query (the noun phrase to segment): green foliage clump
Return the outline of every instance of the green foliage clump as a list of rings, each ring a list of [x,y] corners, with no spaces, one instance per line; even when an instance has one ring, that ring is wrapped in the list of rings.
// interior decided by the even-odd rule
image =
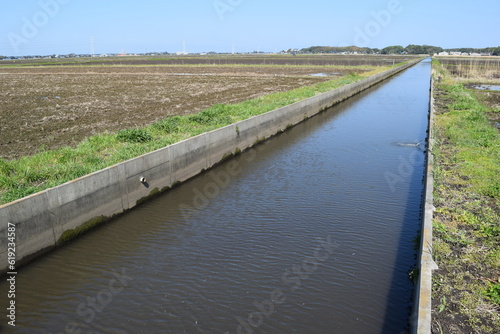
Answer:
[[[137,143],[144,143],[149,142],[153,140],[153,136],[147,131],[143,129],[123,129],[125,130],[120,130],[117,135],[117,140],[122,142]]]
[[[395,45],[397,46],[389,46],[382,49],[381,52],[383,54],[402,54],[405,50],[405,48],[404,47],[400,45]]]
[[[174,116],[172,117],[166,118],[158,122],[153,124],[152,127],[155,129],[165,133],[170,133],[177,132],[182,122],[182,118],[179,116]]]
[[[232,119],[229,115],[231,108],[227,105],[221,104],[217,104],[212,107],[208,109],[202,111],[196,114],[189,116],[189,119],[193,122],[202,125],[226,125],[232,123]]]
[[[486,291],[486,296],[490,298],[492,301],[500,306],[500,283],[496,284],[492,284]]]

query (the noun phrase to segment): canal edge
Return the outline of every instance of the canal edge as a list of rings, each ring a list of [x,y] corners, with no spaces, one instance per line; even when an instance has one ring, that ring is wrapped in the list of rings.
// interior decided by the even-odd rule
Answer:
[[[422,224],[420,246],[418,258],[419,275],[415,293],[415,298],[414,309],[412,317],[412,334],[431,334],[432,310],[432,272],[439,269],[432,256],[433,242],[433,216],[435,209],[433,202],[434,181],[433,174],[433,167],[434,161],[433,150],[435,141],[434,136],[435,103],[434,94],[434,79],[431,72],[430,96],[429,105],[428,147],[426,154],[426,170],[424,187]]]
[[[360,81],[310,98],[185,140],[87,175],[82,177],[4,205],[0,206],[0,233],[5,233],[8,223],[16,226],[17,258],[16,266],[20,267],[46,252],[63,244],[93,228],[133,208],[142,202],[187,180],[209,169],[233,155],[250,148],[323,111],[421,62],[422,58],[377,74]],[[7,272],[7,241],[0,237],[0,277]]]

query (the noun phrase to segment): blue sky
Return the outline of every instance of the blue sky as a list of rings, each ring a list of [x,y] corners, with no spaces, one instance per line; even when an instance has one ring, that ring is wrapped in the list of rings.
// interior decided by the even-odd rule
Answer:
[[[140,1],[118,0],[23,0],[3,2],[0,23],[0,55],[14,55],[84,53],[91,53],[91,36],[93,36],[95,53],[138,52],[164,51],[173,52],[182,51],[184,41],[188,52],[231,52],[271,51],[275,51],[319,45],[334,46],[356,45],[381,48],[390,45],[427,44],[447,48],[500,46],[500,0],[465,1],[461,0],[349,0],[345,1],[325,0],[294,1],[250,0],[194,0],[184,1],[146,0]]]

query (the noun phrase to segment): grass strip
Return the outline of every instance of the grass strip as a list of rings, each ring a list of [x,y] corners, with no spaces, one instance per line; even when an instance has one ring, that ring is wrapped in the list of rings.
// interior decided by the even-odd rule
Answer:
[[[0,159],[0,204],[4,204],[61,184],[124,161],[197,135],[206,132],[291,104],[360,80],[370,75],[392,68],[392,67],[378,67],[362,75],[352,74],[310,86],[306,86],[291,91],[275,93],[235,104],[218,104],[196,114],[184,116],[174,116],[166,118],[147,127],[139,129],[125,129],[116,133],[105,133],[87,138],[75,147],[64,147],[59,149],[43,151],[37,154],[14,160]]]
[[[435,180],[434,203],[436,209],[434,217],[434,229],[433,256],[440,269],[433,274],[433,333],[495,333],[500,327],[500,227],[500,139],[497,129],[492,126],[487,116],[487,112],[495,112],[477,100],[471,92],[453,78],[450,73],[437,61],[433,61],[433,74],[436,80],[435,95],[437,108],[434,128],[436,139],[433,153],[435,157],[433,171]]]

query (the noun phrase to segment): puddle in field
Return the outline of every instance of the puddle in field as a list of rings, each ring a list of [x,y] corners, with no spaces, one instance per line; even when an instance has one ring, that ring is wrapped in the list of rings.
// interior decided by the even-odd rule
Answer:
[[[168,73],[165,75],[180,76],[213,76],[216,74],[210,73]]]
[[[313,73],[315,74],[310,74],[310,76],[317,77],[324,77],[333,76],[342,75],[339,73]]]
[[[483,90],[487,90],[500,91],[500,86],[496,85],[486,85],[482,84],[484,85],[477,85],[473,86],[474,89]]]

